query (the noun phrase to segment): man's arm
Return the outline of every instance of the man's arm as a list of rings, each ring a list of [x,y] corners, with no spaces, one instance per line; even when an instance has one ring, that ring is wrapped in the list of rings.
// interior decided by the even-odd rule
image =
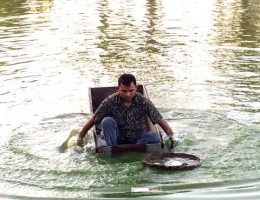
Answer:
[[[81,139],[83,139],[87,133],[93,126],[95,124],[94,117],[93,115],[85,124],[79,133],[79,134],[78,138]]]
[[[162,118],[161,120],[160,118],[159,124],[164,131],[168,136],[172,137],[174,133],[172,129],[169,125],[167,121],[166,120]]]

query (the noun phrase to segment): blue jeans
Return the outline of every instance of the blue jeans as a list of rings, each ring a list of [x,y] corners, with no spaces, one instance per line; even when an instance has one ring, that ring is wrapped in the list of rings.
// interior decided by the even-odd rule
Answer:
[[[102,132],[106,141],[108,146],[119,145],[117,144],[122,144],[121,139],[121,134],[119,129],[115,121],[112,117],[106,117],[102,120],[101,124]],[[139,144],[149,144],[156,143],[160,142],[159,136],[155,132],[149,131],[148,132],[140,133],[139,133],[135,139],[136,142],[134,143]]]

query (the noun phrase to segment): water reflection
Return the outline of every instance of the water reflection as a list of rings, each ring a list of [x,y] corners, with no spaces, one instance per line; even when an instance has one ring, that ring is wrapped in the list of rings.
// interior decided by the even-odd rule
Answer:
[[[1,0],[0,15],[2,17],[12,16],[16,16],[23,15],[31,13],[40,13],[48,11],[52,8],[53,4],[53,0],[14,0],[16,1]]]
[[[226,94],[223,94],[223,100],[218,102],[218,105],[235,107],[242,112],[249,112],[256,113],[260,111],[260,106],[257,100],[260,94],[259,90],[260,78],[259,79],[260,71],[259,67],[260,59],[259,61],[260,51],[259,47],[260,41],[260,26],[257,20],[251,20],[254,19],[259,19],[259,6],[257,1],[234,1],[227,1],[229,2],[218,1],[216,5],[221,12],[217,12],[214,22],[215,37],[211,37],[210,43],[213,43],[218,46],[212,50],[212,55],[214,55],[214,61],[212,65],[221,76],[225,78],[225,86],[223,85],[223,81],[214,82],[217,89],[226,90]],[[256,115],[251,121],[257,120]]]
[[[149,53],[161,55],[160,54],[165,51],[165,47],[167,47],[167,45],[162,42],[160,42],[160,38],[164,36],[166,34],[165,33],[161,28],[163,17],[163,8],[161,4],[161,1],[153,1],[147,0],[145,5],[147,9],[147,10],[144,16],[144,21],[146,24],[146,28],[144,28],[144,32],[147,34],[144,36],[144,44],[141,45],[137,50],[143,52],[149,56]]]
[[[27,0],[25,4],[24,5],[29,8],[30,8],[31,12],[34,13],[40,13],[47,12],[51,10],[53,6],[53,0]]]
[[[259,177],[259,112],[259,77],[259,4],[257,0],[195,0],[165,0],[145,1],[135,0],[127,1],[121,0],[77,1],[43,0],[12,1],[1,0],[0,38],[1,42],[0,67],[0,107],[1,112],[0,157],[0,180],[1,194],[11,198],[17,195],[26,194],[29,189],[34,197],[51,197],[91,198],[91,195],[133,197],[129,192],[130,186],[152,184],[164,185],[166,193],[171,194],[199,188],[199,192],[209,189],[214,192],[216,188],[214,184],[230,182],[230,186],[236,186],[231,181],[240,177],[243,184],[238,184],[237,194],[241,194],[241,187],[247,187],[246,180]],[[204,159],[203,165],[194,171],[175,173],[152,171],[140,165],[141,158],[135,155],[126,155],[123,160],[111,158],[102,161],[93,153],[79,154],[69,150],[62,154],[56,149],[65,139],[71,130],[88,117],[81,113],[89,113],[87,90],[88,86],[103,86],[116,84],[117,76],[123,72],[133,72],[140,82],[147,86],[150,97],[180,136],[180,151],[194,154]],[[248,184],[259,198],[259,181]],[[223,195],[229,189],[223,184],[218,194]],[[191,183],[195,184],[190,188],[186,185]],[[243,195],[250,196],[250,191]],[[240,195],[233,195],[234,199]]]
[[[243,0],[242,3],[242,9],[245,11],[242,14],[240,22],[241,30],[240,41],[241,39],[241,45],[245,47],[254,48],[259,48],[260,46],[260,23],[259,25],[260,17],[260,4],[258,0]]]
[[[114,77],[114,81],[121,72],[129,72],[140,75],[140,82],[144,81],[142,78],[144,74],[148,83],[150,79],[159,80],[155,78],[153,73],[162,73],[167,74],[167,72],[161,72],[158,68],[162,54],[166,45],[158,40],[163,37],[164,33],[159,29],[161,24],[160,20],[162,20],[160,2],[154,1],[147,1],[146,4],[137,3],[137,5],[123,2],[116,4],[106,1],[99,2],[99,14],[101,25],[98,27],[100,31],[98,47],[101,49],[99,56],[103,67],[102,76]],[[165,75],[165,80],[173,80],[173,77],[169,75]],[[100,81],[93,81],[101,85],[105,83],[104,79]],[[112,82],[110,80],[111,84],[115,84],[116,81]],[[118,11],[122,9],[122,13]]]
[[[218,45],[224,44],[226,45],[240,47],[259,48],[260,36],[260,26],[259,22],[260,18],[260,14],[259,1],[255,0],[250,1],[244,0],[242,2],[239,0],[235,0],[233,1],[218,1],[216,5],[220,12],[216,12],[215,23],[215,30],[217,34],[218,41]]]
[[[23,6],[23,4],[27,1],[25,0],[10,1],[8,0],[1,0],[0,15],[1,17],[14,16],[23,15],[27,10],[28,12],[28,8]]]

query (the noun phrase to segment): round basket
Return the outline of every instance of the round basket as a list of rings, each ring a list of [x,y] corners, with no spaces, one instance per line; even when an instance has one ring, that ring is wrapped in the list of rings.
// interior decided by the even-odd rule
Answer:
[[[163,169],[178,170],[188,170],[193,169],[201,165],[202,161],[196,156],[188,154],[182,153],[165,153],[161,154],[153,154],[148,156],[143,159],[143,163],[148,166],[155,168]]]

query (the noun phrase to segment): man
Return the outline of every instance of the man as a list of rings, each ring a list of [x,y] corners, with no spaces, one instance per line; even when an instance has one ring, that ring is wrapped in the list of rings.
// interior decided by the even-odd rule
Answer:
[[[141,94],[137,92],[136,78],[131,74],[122,74],[118,80],[118,92],[111,95],[105,99],[97,109],[93,115],[86,123],[80,132],[78,137],[77,144],[79,146],[83,146],[83,138],[92,127],[94,125],[101,125],[101,130],[104,137],[108,146],[111,146],[119,144],[147,144],[156,143],[160,142],[159,136],[154,132],[150,131],[147,116],[153,124],[159,124],[168,136],[172,137],[174,133],[169,125],[166,120],[163,119],[161,115],[151,101],[145,97]]]

